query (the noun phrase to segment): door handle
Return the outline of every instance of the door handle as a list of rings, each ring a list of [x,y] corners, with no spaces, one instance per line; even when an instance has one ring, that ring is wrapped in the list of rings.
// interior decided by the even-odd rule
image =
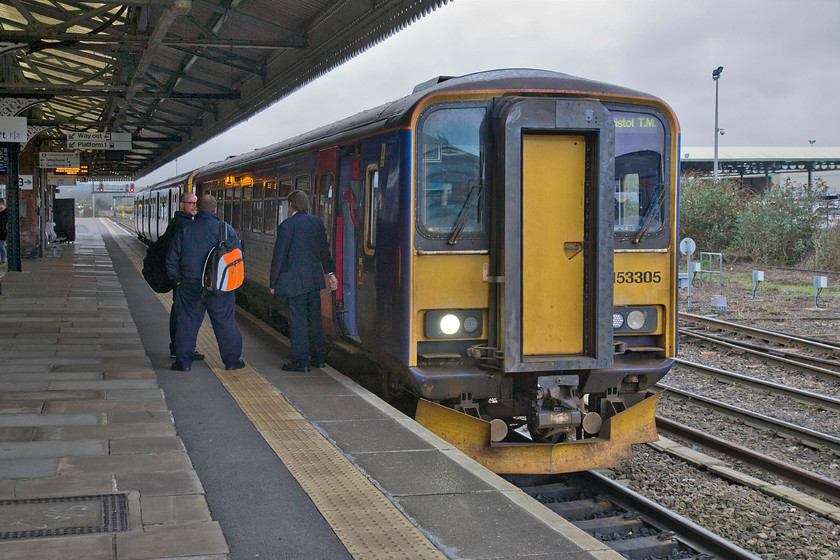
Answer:
[[[568,260],[570,260],[583,251],[583,242],[569,242],[564,242],[564,252]]]

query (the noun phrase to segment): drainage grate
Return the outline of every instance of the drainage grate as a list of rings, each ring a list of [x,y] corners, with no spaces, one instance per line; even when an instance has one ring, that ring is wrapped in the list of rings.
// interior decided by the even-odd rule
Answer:
[[[126,494],[109,494],[105,495],[79,496],[55,498],[9,500],[0,500],[0,539],[31,538],[47,536],[72,535],[128,531],[128,506]]]

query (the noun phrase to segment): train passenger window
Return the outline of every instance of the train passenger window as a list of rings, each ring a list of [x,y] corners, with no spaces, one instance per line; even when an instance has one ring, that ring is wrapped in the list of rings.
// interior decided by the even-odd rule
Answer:
[[[318,198],[318,214],[322,219],[326,227],[328,240],[331,243],[332,229],[332,206],[331,202],[333,193],[333,174],[330,172],[320,175],[320,180]]]
[[[288,215],[288,199],[283,199],[285,200],[280,201],[280,205],[278,209],[278,218],[277,222],[278,224],[287,219]]]
[[[263,200],[256,200],[251,202],[252,210],[252,224],[251,231],[258,233],[262,233],[263,227]]]
[[[277,196],[277,183],[274,181],[265,181],[264,196],[267,199],[275,199]]]
[[[300,175],[295,178],[295,190],[302,190],[308,193],[311,192],[311,177],[307,174],[305,175]]]
[[[263,197],[263,184],[260,180],[253,185],[252,190],[252,199],[259,199]]]
[[[251,225],[252,203],[250,200],[246,200],[241,203],[242,209],[242,214],[241,218],[240,231],[251,231]]]
[[[279,180],[278,196],[283,198],[287,197],[292,190],[292,177],[284,177]]]
[[[250,186],[243,186],[242,189],[242,199],[244,200],[248,200],[252,199],[252,187]]]
[[[232,209],[232,201],[226,200],[223,205],[224,210],[223,213],[223,218],[226,222],[231,223],[233,218]]]
[[[669,205],[668,188],[664,181],[665,126],[654,114],[612,111],[616,126],[615,147],[615,186],[614,201],[616,233],[636,235],[638,231],[651,235],[661,231],[666,224]]]
[[[242,215],[242,202],[238,200],[233,201],[231,220],[231,225],[236,231],[241,231]]]
[[[276,230],[277,222],[277,201],[272,199],[273,200],[266,200],[264,206],[264,233],[267,235],[274,235]]]
[[[373,254],[376,246],[376,224],[378,213],[379,189],[379,172],[376,165],[372,165],[367,168],[365,186],[365,243],[364,247],[367,254]]]
[[[465,107],[461,105],[445,105],[432,108],[421,117],[418,136],[421,143],[418,158],[420,173],[417,207],[418,224],[424,236],[435,238],[450,237],[457,227],[463,237],[485,237],[488,226],[487,203],[488,197],[484,190],[485,171],[484,154],[488,141],[486,107]]]

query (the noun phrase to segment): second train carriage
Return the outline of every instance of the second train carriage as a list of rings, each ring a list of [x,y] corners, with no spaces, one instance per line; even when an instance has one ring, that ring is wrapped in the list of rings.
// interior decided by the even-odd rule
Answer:
[[[544,70],[502,70],[430,81],[402,99],[286,141],[198,169],[138,193],[138,233],[149,240],[162,231],[158,218],[173,210],[173,191],[209,192],[219,200],[219,215],[241,234],[247,266],[244,295],[249,305],[283,315],[283,302],[268,297],[268,273],[277,223],[287,217],[286,195],[296,188],[311,193],[313,211],[323,217],[336,261],[340,292],[322,292],[325,329],[332,339],[356,345],[375,357],[387,388],[408,391],[421,396],[416,419],[496,472],[562,472],[609,466],[630,453],[630,444],[657,439],[654,420],[656,397],[648,390],[671,368],[676,344],[676,254],[679,133],[675,116],[665,102],[640,92]]]

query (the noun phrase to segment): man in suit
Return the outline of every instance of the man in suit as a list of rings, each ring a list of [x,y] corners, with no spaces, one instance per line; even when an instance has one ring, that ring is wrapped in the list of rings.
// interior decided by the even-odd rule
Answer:
[[[325,358],[324,337],[321,316],[320,290],[326,287],[324,274],[328,274],[330,290],[334,291],[338,287],[333,260],[329,248],[324,223],[319,217],[309,213],[310,204],[307,192],[296,190],[289,194],[288,199],[291,216],[278,226],[271,267],[269,287],[271,294],[286,297],[288,301],[291,360],[283,365],[282,369],[288,371],[308,372],[310,365],[323,368]]]

